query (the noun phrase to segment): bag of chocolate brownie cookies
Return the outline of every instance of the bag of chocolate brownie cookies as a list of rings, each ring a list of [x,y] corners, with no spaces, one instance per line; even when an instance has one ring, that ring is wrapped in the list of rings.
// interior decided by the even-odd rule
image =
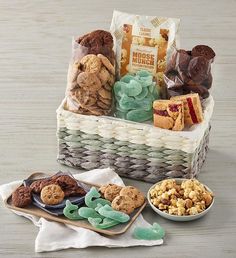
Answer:
[[[140,70],[146,70],[152,73],[152,75],[156,78],[157,84],[161,90],[161,94],[163,97],[165,91],[164,87],[163,74],[166,69],[166,65],[170,55],[174,48],[178,46],[179,43],[178,38],[178,31],[180,20],[171,18],[162,18],[155,16],[147,16],[130,14],[117,11],[114,11],[110,29],[113,36],[116,50],[117,70],[117,74],[118,78],[123,76],[128,73],[135,73]]]
[[[65,109],[81,114],[90,115],[106,115],[110,112],[112,103],[112,87],[115,81],[115,61],[113,49],[113,38],[109,32],[101,30],[97,30],[73,40],[72,49],[72,56],[68,71]]]
[[[175,50],[172,55],[167,65],[167,69],[164,76],[164,80],[167,87],[168,95],[169,97],[174,96],[188,94],[192,92],[197,93],[203,98],[207,98],[209,95],[209,90],[212,85],[212,81],[211,66],[213,62],[215,57],[215,53],[209,46],[203,45],[197,45],[190,51],[182,50],[184,49]]]

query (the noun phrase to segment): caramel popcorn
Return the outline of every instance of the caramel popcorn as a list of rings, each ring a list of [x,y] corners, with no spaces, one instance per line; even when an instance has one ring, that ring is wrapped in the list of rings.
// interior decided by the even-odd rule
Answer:
[[[146,70],[152,73],[157,84],[159,83],[161,97],[165,97],[165,86],[163,77],[166,67],[166,57],[171,55],[174,51],[173,45],[178,48],[178,36],[179,19],[167,18],[160,18],[156,16],[148,16],[124,13],[116,11],[114,11],[110,30],[114,37],[116,53],[117,69],[117,76],[121,77],[129,73],[134,73],[139,70],[142,69]],[[122,49],[127,49],[127,58],[122,58]]]
[[[213,198],[213,194],[206,189],[199,181],[195,179],[185,180],[181,184],[177,184],[174,179],[167,179],[156,185],[150,192],[150,196],[152,204],[159,209],[164,212],[173,215],[183,216],[186,215],[195,215],[205,210],[212,202]]]

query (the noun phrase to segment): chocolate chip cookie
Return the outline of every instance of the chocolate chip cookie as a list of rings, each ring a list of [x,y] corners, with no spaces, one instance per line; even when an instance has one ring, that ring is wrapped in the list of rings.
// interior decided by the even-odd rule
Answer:
[[[97,73],[99,72],[101,68],[101,64],[102,64],[100,59],[95,55],[91,54],[89,54],[85,56],[81,59],[80,63],[82,68],[82,72],[83,71],[90,73]]]
[[[106,188],[110,185],[114,185],[112,184],[105,184],[107,185],[102,185],[98,190],[102,197],[104,197],[104,195]]]
[[[97,76],[96,74],[85,72],[83,72],[79,74],[77,78],[77,82],[81,88],[85,88],[86,90],[95,91],[99,90],[102,86],[101,82]]]
[[[99,70],[98,76],[102,84],[102,85],[106,84],[109,79],[110,75],[106,68],[103,66],[102,65],[100,72]]]
[[[119,211],[123,212],[127,214],[131,214],[134,211],[135,207],[134,201],[128,196],[127,195],[123,196],[120,196],[120,195],[116,197],[115,198],[112,202],[112,208],[118,211]]]
[[[99,95],[104,99],[112,100],[110,99],[112,98],[111,91],[109,91],[103,88],[101,88],[98,92]]]
[[[134,203],[134,207],[137,208],[141,206],[144,202],[145,199],[143,194],[136,188],[132,186],[125,186],[127,187],[123,187],[120,192],[120,196],[128,196],[132,199]]]
[[[115,75],[115,69],[113,65],[111,63],[108,58],[107,58],[103,55],[102,54],[98,54],[97,57],[100,58],[100,59],[103,64],[112,75]]]
[[[109,184],[106,188],[104,192],[104,198],[110,201],[113,201],[115,198],[116,197],[118,196],[122,188],[122,187],[115,184]]]
[[[64,197],[65,196],[63,191],[60,186],[55,184],[51,184],[44,187],[41,191],[40,197],[43,203],[50,205],[55,205],[61,203],[63,201]]]
[[[95,104],[97,100],[96,95],[95,93],[85,89],[79,89],[75,91],[74,92],[72,95],[72,99],[73,99],[79,103],[79,104],[82,108],[86,108]]]

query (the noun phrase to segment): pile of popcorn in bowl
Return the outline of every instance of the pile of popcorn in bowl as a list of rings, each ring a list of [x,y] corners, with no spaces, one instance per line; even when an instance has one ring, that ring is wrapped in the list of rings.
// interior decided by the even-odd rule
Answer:
[[[184,180],[178,183],[178,180],[172,179],[168,179],[160,182],[155,185],[149,192],[150,196],[149,197],[152,204],[161,211],[168,214],[173,215],[181,216],[196,215],[204,211],[212,204],[213,198],[213,193],[206,188],[205,186],[195,179]]]

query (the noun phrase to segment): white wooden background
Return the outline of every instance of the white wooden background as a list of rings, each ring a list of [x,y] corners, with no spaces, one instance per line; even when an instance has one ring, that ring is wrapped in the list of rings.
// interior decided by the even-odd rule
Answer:
[[[210,214],[198,221],[187,223],[176,223],[165,220],[154,214],[150,208],[146,208],[142,215],[150,222],[158,221],[166,230],[167,234],[164,246],[147,248],[143,247],[118,249],[100,248],[90,248],[82,250],[71,250],[42,254],[34,254],[34,241],[38,229],[25,219],[12,214],[9,210],[4,209],[2,203],[0,208],[0,257],[110,257],[168,257],[236,257],[236,200],[235,196],[236,176],[236,123],[235,119],[236,107],[236,0],[221,1],[159,0],[121,0],[117,1],[109,0],[91,0],[26,1],[0,0],[0,176],[0,184],[27,177],[33,170],[55,171],[59,169],[68,170],[56,163],[56,118],[55,111],[64,95],[68,62],[70,57],[71,39],[73,35],[79,35],[98,28],[109,29],[113,9],[142,14],[181,18],[181,48],[191,48],[196,44],[208,44],[214,48],[217,54],[214,70],[214,86],[212,93],[216,100],[216,104],[212,124],[210,150],[207,161],[200,176],[201,180],[214,190],[216,197],[215,204]],[[132,183],[146,192],[150,185],[145,183],[125,179],[125,183]]]

